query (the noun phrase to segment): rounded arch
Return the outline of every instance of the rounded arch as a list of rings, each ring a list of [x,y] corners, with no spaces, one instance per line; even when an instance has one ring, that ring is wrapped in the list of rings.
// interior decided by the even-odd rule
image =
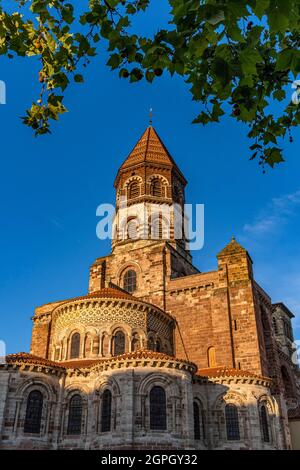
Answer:
[[[167,405],[166,392],[164,388],[160,385],[153,385],[150,390],[149,396],[150,408],[149,413],[150,411],[150,430],[167,430]]]
[[[124,239],[133,240],[135,240],[139,238],[140,225],[139,218],[136,216],[132,216],[128,217],[125,223],[123,233],[124,231]]]
[[[123,276],[123,289],[129,293],[132,293],[136,291],[137,287],[137,274],[135,270],[130,268],[126,270]]]
[[[119,395],[121,394],[121,390],[119,385],[117,381],[114,377],[109,375],[105,377],[101,377],[96,381],[95,386],[95,394],[99,396],[103,393],[105,389],[109,389],[112,393],[114,397],[114,395]]]
[[[81,336],[78,331],[75,332],[74,331],[70,337],[70,349],[69,358],[72,359],[76,359],[80,357]]]
[[[143,183],[143,179],[138,175],[133,175],[127,179],[124,183],[122,188],[127,191],[130,185],[134,182],[140,185]]]
[[[215,367],[216,365],[216,350],[214,346],[210,346],[207,350],[207,363],[209,368]]]
[[[31,390],[27,398],[26,409],[24,424],[24,433],[40,434],[41,428],[43,408],[44,398],[43,394],[40,390],[36,389]]]
[[[180,396],[180,389],[178,384],[171,378],[167,376],[162,373],[152,372],[144,377],[141,382],[138,389],[138,393],[146,396],[149,392],[151,387],[155,385],[158,385],[164,388],[168,395]]]
[[[153,174],[148,178],[147,182],[149,189],[150,195],[156,196],[152,192],[156,183],[159,183],[159,185],[161,189],[161,196],[163,196],[163,197],[167,195],[167,191],[166,190],[168,186],[170,186],[169,182],[166,177],[165,177],[160,174]]]
[[[44,395],[45,400],[53,401],[57,399],[57,392],[54,387],[48,383],[44,382],[39,378],[30,378],[20,384],[16,391],[16,397],[20,399],[26,399],[31,391],[31,390],[36,389],[42,392]]]
[[[118,271],[117,272],[116,278],[119,280],[119,285],[122,285],[122,282],[124,274],[128,269],[133,269],[137,272],[138,278],[142,271],[140,264],[135,261],[131,260],[133,261],[128,262],[120,267]]]
[[[228,404],[234,404],[241,408],[245,407],[247,401],[246,396],[240,393],[235,391],[233,392],[229,391],[231,392],[220,394],[216,399],[214,403],[214,408],[218,410],[224,410],[225,405]]]
[[[118,356],[124,354],[126,351],[126,335],[122,328],[118,328],[114,333],[112,339],[112,355],[114,356]]]

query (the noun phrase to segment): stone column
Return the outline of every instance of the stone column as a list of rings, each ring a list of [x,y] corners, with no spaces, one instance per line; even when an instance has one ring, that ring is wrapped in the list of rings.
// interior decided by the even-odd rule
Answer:
[[[103,356],[102,352],[103,344],[102,345],[103,341],[103,336],[101,332],[99,335],[99,349],[98,356],[101,357]]]
[[[21,398],[17,398],[19,399],[16,399],[16,409],[14,422],[13,431],[13,437],[15,438],[17,435],[19,420],[20,415],[20,411],[23,400]]]

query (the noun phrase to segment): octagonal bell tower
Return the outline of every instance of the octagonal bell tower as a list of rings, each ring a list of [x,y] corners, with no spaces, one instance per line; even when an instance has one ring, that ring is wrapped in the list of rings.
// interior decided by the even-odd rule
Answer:
[[[145,131],[129,155],[119,169],[115,182],[116,194],[116,215],[114,223],[113,242],[113,250],[118,246],[130,242],[143,240],[144,244],[156,240],[166,240],[178,248],[185,249],[184,218],[185,187],[187,182],[154,128],[150,125]]]

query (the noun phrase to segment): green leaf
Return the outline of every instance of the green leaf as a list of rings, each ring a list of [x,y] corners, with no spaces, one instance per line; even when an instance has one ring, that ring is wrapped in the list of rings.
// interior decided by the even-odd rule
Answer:
[[[83,83],[84,81],[84,79],[82,75],[80,74],[76,74],[74,77],[74,81],[78,83]]]
[[[252,74],[256,74],[257,70],[256,68],[257,64],[261,63],[262,59],[262,58],[258,51],[254,49],[245,48],[240,54],[240,58],[241,66],[242,70],[245,75]]]
[[[255,14],[256,15],[260,18],[265,14],[270,5],[270,0],[256,0],[256,4],[253,10]]]

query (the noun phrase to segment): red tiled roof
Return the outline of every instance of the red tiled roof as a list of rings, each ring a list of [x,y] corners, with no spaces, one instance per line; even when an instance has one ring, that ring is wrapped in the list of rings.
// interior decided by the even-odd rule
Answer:
[[[134,300],[139,300],[139,299],[124,291],[120,289],[116,289],[111,287],[107,287],[91,293],[85,295],[67,299],[60,304],[59,306],[60,306],[65,303],[73,301],[82,300],[93,298],[108,298]]]
[[[54,367],[64,368],[64,366],[57,362],[56,362],[27,353],[23,352],[19,352],[21,353],[11,354],[6,356],[6,363],[11,364],[9,363],[20,362],[25,362],[31,364],[38,364],[47,366]]]
[[[194,366],[194,364],[186,360],[179,359],[164,353],[156,352],[151,350],[145,349],[140,349],[133,352],[129,352],[121,355],[103,358],[95,359],[83,359],[68,361],[61,363],[67,368],[81,368],[88,367],[92,365],[106,361],[113,361],[134,360],[148,359],[167,360],[183,361]]]
[[[181,360],[169,355],[145,349],[127,353],[117,356],[104,358],[69,360],[71,361],[57,362],[53,361],[23,352],[6,356],[6,363],[16,363],[20,362],[38,365],[43,365],[53,367],[58,367],[64,369],[75,369],[88,368],[96,364],[108,361],[120,361],[127,360],[156,359],[162,361],[171,361],[169,360],[184,362],[196,368],[194,364],[186,360]]]
[[[269,380],[271,380],[265,377],[264,377],[246,370],[243,370],[232,368],[225,366],[221,366],[219,367],[199,369],[197,373],[198,376],[209,377],[209,378],[230,377],[251,377]]]
[[[127,158],[122,165],[121,168],[126,168],[135,164],[148,161],[159,163],[175,165],[175,163],[172,158],[162,141],[153,127],[149,125]]]

